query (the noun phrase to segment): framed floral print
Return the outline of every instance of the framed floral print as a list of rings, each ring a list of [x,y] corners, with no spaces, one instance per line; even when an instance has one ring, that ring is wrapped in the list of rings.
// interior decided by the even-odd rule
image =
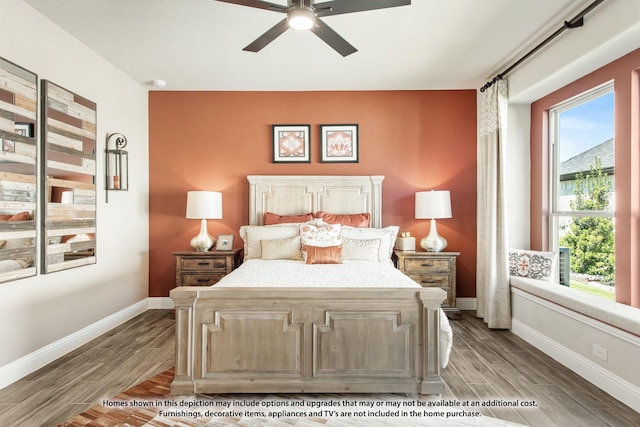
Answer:
[[[272,125],[273,135],[273,163],[311,163],[310,148],[310,125]]]
[[[345,124],[343,125],[321,125],[321,162],[330,163],[344,162],[347,163],[357,163],[359,160],[358,124]]]

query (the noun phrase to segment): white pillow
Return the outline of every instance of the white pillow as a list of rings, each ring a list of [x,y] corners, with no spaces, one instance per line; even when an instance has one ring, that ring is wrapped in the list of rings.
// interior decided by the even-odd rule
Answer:
[[[382,228],[359,228],[347,226],[342,226],[341,233],[342,238],[361,239],[380,239],[381,241],[379,249],[379,260],[394,265],[391,259],[393,252],[396,238],[399,231],[399,226],[389,226]]]
[[[295,237],[284,239],[262,240],[260,241],[261,245],[261,259],[272,260],[282,259],[289,260],[303,260],[302,256],[300,242],[300,236],[295,236]]]
[[[379,251],[381,243],[381,239],[360,239],[342,238],[342,260],[352,260],[379,261]]]
[[[260,259],[262,256],[261,240],[269,240],[291,238],[299,235],[299,224],[276,224],[267,226],[247,225],[241,227],[239,232],[244,244],[244,260],[255,259]]]

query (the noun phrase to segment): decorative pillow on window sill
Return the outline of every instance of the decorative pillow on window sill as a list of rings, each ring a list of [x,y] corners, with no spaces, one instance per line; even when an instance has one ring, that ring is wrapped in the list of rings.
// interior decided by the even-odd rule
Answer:
[[[509,253],[509,275],[518,276],[547,281],[552,282],[556,282],[556,276],[555,271],[558,257],[557,253],[551,252],[511,249]]]

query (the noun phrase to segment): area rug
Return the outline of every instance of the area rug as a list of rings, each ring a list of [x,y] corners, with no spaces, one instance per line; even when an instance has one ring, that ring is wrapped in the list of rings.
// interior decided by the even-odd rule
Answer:
[[[361,426],[479,426],[484,427],[521,425],[485,416],[471,408],[464,408],[455,402],[432,397],[428,400],[413,399],[403,394],[276,394],[242,394],[174,396],[170,392],[170,383],[173,379],[173,370],[171,369],[136,386],[115,397],[105,400],[88,410],[59,425],[65,427],[119,426],[124,427],[168,426],[195,427],[213,426],[280,427],[290,426],[305,427],[321,426],[332,427]]]

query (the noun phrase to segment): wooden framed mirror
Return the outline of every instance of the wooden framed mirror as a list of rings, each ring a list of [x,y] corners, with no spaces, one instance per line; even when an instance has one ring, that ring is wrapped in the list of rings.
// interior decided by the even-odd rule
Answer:
[[[36,244],[38,233],[36,221],[37,199],[37,103],[38,95],[37,75],[7,60],[0,58],[0,245],[0,282],[3,282],[36,275]]]
[[[96,259],[96,127],[97,112],[96,104],[45,79],[42,83],[42,118],[44,125],[42,130],[43,152],[43,172],[44,182],[42,196],[44,209],[43,218],[43,246],[42,266],[44,274],[95,263]]]

